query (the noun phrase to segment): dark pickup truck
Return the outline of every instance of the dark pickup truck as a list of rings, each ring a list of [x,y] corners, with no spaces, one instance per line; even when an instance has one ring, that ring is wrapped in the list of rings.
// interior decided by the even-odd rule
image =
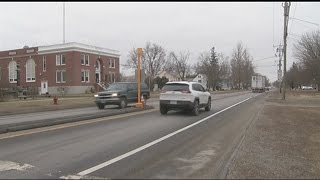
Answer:
[[[121,108],[125,108],[129,102],[137,102],[138,100],[138,87],[136,82],[117,82],[112,84],[104,91],[99,92],[98,94],[94,95],[96,104],[99,109],[104,109],[105,105],[118,105],[120,109]],[[150,92],[148,86],[144,83],[142,83],[140,87],[141,87],[141,97],[142,95],[145,101],[150,98]]]

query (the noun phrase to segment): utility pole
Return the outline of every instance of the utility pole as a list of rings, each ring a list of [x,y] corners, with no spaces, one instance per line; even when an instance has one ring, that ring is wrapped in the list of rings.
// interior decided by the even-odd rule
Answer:
[[[280,44],[277,49],[277,51],[278,55],[276,54],[275,53],[276,58],[278,56],[279,58],[279,68],[277,74],[278,72],[278,76],[279,88],[281,94],[281,86],[282,82],[281,84],[282,78],[282,72],[281,68],[282,64],[281,65],[282,57],[283,49],[281,43]],[[276,45],[275,47],[277,47]]]
[[[65,44],[65,2],[63,2],[63,44]]]
[[[281,5],[284,7],[284,69],[283,78],[282,82],[283,88],[282,100],[285,100],[285,86],[286,82],[285,84],[286,78],[286,59],[287,55],[286,57],[287,41],[287,34],[289,18],[289,13],[291,2],[285,2],[285,3]]]

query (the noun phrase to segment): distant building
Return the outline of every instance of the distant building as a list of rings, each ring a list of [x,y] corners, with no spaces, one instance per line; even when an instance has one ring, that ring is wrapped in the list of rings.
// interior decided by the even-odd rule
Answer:
[[[202,74],[197,74],[195,78],[194,77],[192,81],[195,82],[197,82],[203,85],[205,89],[206,87],[207,89],[208,80],[206,75]]]
[[[161,71],[158,76],[161,78],[161,77],[166,76],[164,77],[168,78],[169,82],[176,81],[180,81],[180,78],[177,76],[170,73],[166,71]]]
[[[221,82],[221,90],[231,90],[232,88],[232,82],[228,79],[223,79]]]
[[[94,91],[101,90],[100,84],[119,81],[120,75],[119,70],[120,52],[115,50],[104,48],[78,43],[73,42],[71,43],[59,44],[47,46],[31,47],[25,47],[22,49],[15,49],[0,52],[0,88],[16,89],[17,87],[26,88],[30,88],[31,87],[38,91],[39,94],[58,94],[62,93],[67,94],[75,94],[84,93],[90,91]]]

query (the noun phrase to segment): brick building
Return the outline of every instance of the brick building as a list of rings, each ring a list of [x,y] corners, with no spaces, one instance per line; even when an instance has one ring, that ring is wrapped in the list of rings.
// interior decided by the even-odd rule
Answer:
[[[72,43],[59,44],[55,45],[34,47],[26,47],[22,49],[17,49],[5,51],[0,51],[0,88],[15,89],[19,87],[28,89],[32,88],[39,94],[62,94],[76,94],[102,90],[99,84],[119,81],[120,74],[119,73],[120,68],[119,65],[120,55],[119,51],[72,42]]]

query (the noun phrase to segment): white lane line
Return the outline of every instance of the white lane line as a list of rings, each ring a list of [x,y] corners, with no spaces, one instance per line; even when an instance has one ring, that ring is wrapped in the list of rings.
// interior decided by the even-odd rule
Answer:
[[[125,158],[135,154],[158,143],[175,135],[192,127],[209,119],[225,111],[242,103],[256,96],[253,96],[235,104],[228,107],[213,114],[194,123],[176,131],[169,134],[151,142],[133,150],[126,153],[110,160],[103,163],[95,166],[86,170],[80,172],[76,175],[84,176],[96,171],[107,166],[112,164]]]

